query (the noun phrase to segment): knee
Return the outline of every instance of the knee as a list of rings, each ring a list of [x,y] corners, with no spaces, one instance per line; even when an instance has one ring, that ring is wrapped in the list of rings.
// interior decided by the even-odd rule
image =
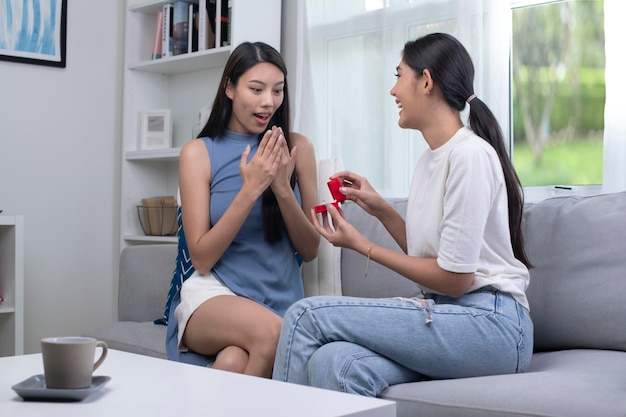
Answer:
[[[251,346],[255,350],[257,354],[273,362],[277,347],[282,325],[282,319],[278,316],[275,318],[259,324],[256,329]]]
[[[243,373],[248,364],[248,352],[237,346],[227,346],[218,353],[212,368],[222,370],[239,373]]]
[[[290,306],[286,311],[283,319],[286,323],[290,323],[296,321],[310,305],[310,301],[308,298],[304,298],[297,301]]]
[[[295,328],[299,326],[303,326],[307,327],[315,321],[315,312],[317,308],[324,305],[329,297],[325,296],[314,296],[304,298],[297,301],[288,308],[283,318],[284,322],[283,327],[290,329]]]

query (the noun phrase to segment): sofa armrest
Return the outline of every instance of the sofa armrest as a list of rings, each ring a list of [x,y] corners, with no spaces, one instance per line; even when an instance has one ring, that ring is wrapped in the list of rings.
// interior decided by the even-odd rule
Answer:
[[[302,265],[302,272],[305,292],[305,296],[322,295],[341,295],[341,286],[340,265],[341,249],[333,246],[321,237],[317,258]],[[333,174],[343,169],[342,160],[335,158],[322,159],[319,163],[318,176],[318,194],[321,201],[331,202],[333,199],[327,186],[328,178]]]

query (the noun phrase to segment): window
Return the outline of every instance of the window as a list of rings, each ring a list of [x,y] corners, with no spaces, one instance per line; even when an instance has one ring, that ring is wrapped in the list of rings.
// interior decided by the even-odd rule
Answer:
[[[603,180],[603,152],[605,85],[605,53],[603,0],[542,1],[520,7],[513,4],[512,20],[512,113],[513,161],[523,186],[559,186],[555,190],[563,190],[582,185],[601,185]]]

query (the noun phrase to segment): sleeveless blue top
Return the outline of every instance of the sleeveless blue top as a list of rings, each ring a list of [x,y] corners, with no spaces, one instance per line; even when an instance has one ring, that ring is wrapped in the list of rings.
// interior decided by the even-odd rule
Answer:
[[[304,290],[295,250],[283,224],[282,239],[278,242],[270,244],[265,240],[262,210],[262,198],[259,197],[235,238],[224,254],[215,265],[212,271],[217,278],[235,293],[258,302],[271,309],[282,317],[290,305],[304,296]],[[210,223],[212,227],[218,222],[242,187],[242,179],[239,169],[240,157],[248,144],[251,148],[249,159],[258,151],[258,134],[240,134],[227,130],[216,138],[202,138],[208,150],[211,166],[210,199]],[[301,196],[297,184],[294,190],[297,200],[301,205]]]

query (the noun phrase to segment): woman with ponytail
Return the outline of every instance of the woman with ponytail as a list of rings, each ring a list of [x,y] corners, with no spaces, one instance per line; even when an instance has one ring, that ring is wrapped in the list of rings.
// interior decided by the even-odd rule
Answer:
[[[404,252],[399,252],[376,245],[347,222],[335,207],[327,206],[333,224],[312,214],[315,227],[332,245],[351,249],[417,283],[424,294],[423,298],[400,297],[389,299],[376,299],[322,296],[304,299],[291,306],[284,318],[273,375],[275,379],[376,397],[389,386],[429,378],[457,378],[523,372],[529,364],[533,349],[533,326],[525,293],[529,280],[529,262],[524,252],[521,224],[523,197],[521,185],[505,150],[502,132],[495,117],[473,89],[474,68],[469,53],[458,40],[448,34],[434,33],[406,43],[396,74],[397,80],[390,92],[400,109],[398,125],[403,128],[420,130],[429,147],[417,162],[410,188],[405,220],[378,194],[364,177],[345,171],[333,174],[345,184],[340,191],[383,224]],[[469,105],[469,124],[465,127],[459,113]]]

